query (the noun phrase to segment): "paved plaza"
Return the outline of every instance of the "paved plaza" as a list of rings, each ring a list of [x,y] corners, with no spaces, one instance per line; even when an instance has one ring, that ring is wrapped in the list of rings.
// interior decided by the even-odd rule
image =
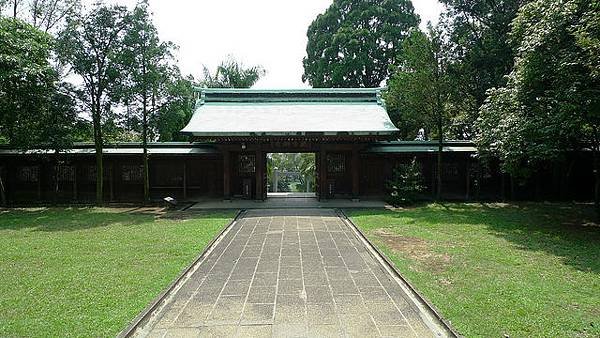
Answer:
[[[164,305],[157,309],[135,334],[139,336],[160,337],[419,337],[445,336],[446,332],[423,307],[417,305],[393,276],[356,234],[354,229],[346,223],[331,209],[310,209],[276,210],[248,210],[227,230],[209,253],[167,297]]]

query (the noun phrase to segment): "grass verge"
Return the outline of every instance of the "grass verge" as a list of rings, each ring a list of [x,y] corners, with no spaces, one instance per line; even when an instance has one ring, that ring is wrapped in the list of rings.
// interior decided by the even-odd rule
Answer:
[[[166,212],[157,209],[69,208],[0,210],[0,245],[2,249],[0,267],[0,336],[114,336],[165,288],[205,247],[211,240],[234,216],[234,212],[224,211],[196,213]]]
[[[433,303],[461,334],[466,336],[513,337],[596,337],[600,336],[600,227],[595,222],[592,206],[567,204],[457,204],[432,204],[400,210],[348,210],[348,214],[374,244],[378,246],[396,265],[401,273],[429,300]]]

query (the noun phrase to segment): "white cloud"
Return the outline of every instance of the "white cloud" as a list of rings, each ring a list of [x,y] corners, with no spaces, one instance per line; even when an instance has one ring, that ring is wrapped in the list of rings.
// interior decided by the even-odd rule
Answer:
[[[314,18],[331,4],[332,0],[255,0],[251,1],[239,0],[149,0],[161,38],[175,43],[180,46],[178,54],[179,63],[183,72],[200,76],[203,64],[213,69],[230,53],[248,65],[261,64],[267,69],[267,75],[256,84],[257,88],[286,88],[307,87],[300,79],[303,72],[302,59],[305,54],[307,28]],[[429,21],[436,22],[443,6],[436,0],[412,0],[415,9],[422,19],[421,28]],[[112,0],[111,2],[133,6],[136,0]]]

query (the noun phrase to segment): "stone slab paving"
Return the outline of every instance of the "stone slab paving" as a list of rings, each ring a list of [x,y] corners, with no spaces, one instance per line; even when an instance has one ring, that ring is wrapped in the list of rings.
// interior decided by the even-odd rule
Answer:
[[[411,300],[392,276],[376,259],[351,228],[330,209],[295,209],[291,210],[253,210],[245,212],[229,229],[208,255],[171,294],[146,324],[135,333],[139,336],[158,337],[423,337],[441,336],[428,323],[427,318]]]

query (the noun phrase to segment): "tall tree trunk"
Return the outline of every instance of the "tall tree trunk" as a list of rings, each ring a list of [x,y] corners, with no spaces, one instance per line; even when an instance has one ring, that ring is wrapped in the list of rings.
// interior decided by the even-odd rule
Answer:
[[[14,0],[13,3],[13,18],[17,18],[18,10],[18,6],[19,0]]]
[[[103,204],[103,142],[101,126],[101,106],[99,97],[97,97],[92,100],[94,100],[93,111],[92,110],[93,119],[94,139],[96,155],[96,202],[99,206]]]

